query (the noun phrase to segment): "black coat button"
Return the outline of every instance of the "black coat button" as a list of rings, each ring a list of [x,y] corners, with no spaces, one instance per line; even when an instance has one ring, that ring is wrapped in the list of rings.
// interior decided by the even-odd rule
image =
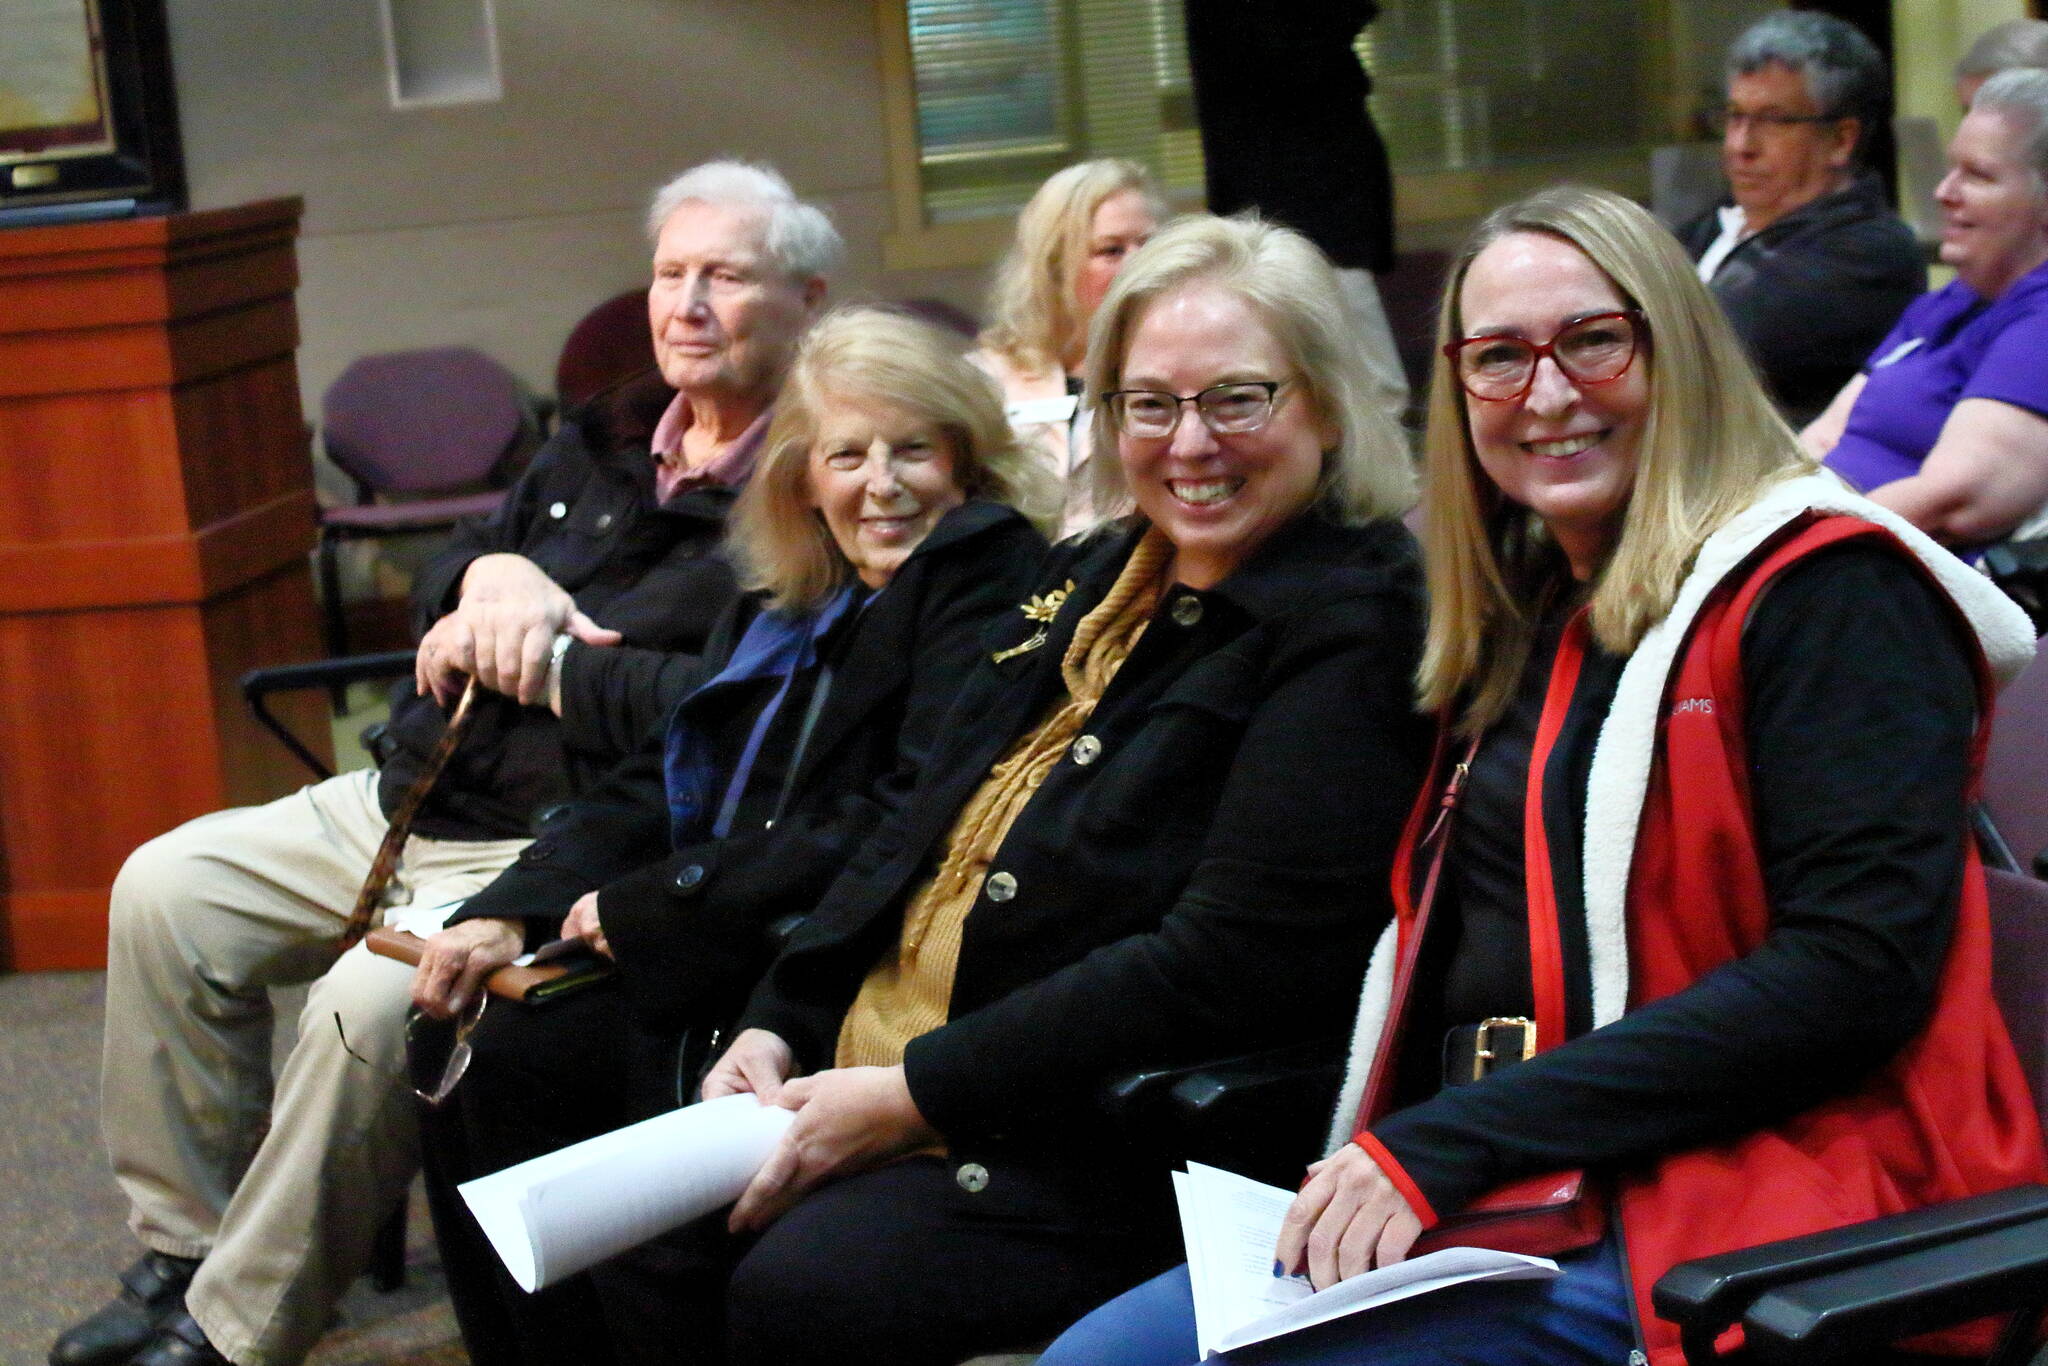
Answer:
[[[691,863],[678,870],[673,879],[673,887],[680,892],[692,892],[701,885],[706,875],[704,867],[700,864]]]
[[[556,851],[556,846],[551,840],[539,839],[528,845],[521,856],[523,862],[543,862],[552,858]]]

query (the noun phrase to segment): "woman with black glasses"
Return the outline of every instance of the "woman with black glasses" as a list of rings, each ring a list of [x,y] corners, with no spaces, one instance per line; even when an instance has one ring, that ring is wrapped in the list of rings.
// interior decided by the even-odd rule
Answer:
[[[1989,933],[1982,876],[1967,832],[1973,734],[1989,720],[1992,690],[2032,655],[2031,630],[1999,592],[1903,521],[1820,476],[1767,403],[1725,322],[1674,243],[1638,205],[1603,191],[1562,187],[1490,215],[1451,271],[1426,444],[1429,629],[1420,700],[1443,721],[1436,762],[1396,859],[1397,919],[1374,952],[1327,1157],[1312,1166],[1279,1234],[1275,1260],[1323,1287],[1405,1258],[1423,1235],[1462,1242],[1451,1221],[1516,1183],[1581,1171],[1578,1206],[1510,1229],[1517,1249],[1558,1254],[1558,1280],[1460,1287],[1234,1353],[1232,1363],[1533,1366],[1682,1360],[1675,1327],[1651,1314],[1648,1290],[1676,1262],[2031,1180],[2045,1169],[2031,1104],[1988,989]],[[1168,1366],[1197,1359],[1186,1272],[1152,1281],[1079,1323],[1043,1359],[1044,1366]]]
[[[1095,477],[1117,520],[1057,548],[1042,579],[995,631],[950,716],[948,741],[905,806],[872,837],[771,969],[703,1089],[707,1098],[747,1091],[797,1113],[787,1136],[731,1213],[730,1229],[698,1227],[671,1250],[697,1262],[634,1321],[642,1359],[933,1366],[1042,1339],[1088,1305],[1175,1258],[1167,1154],[1117,1130],[1101,1109],[1104,1084],[1131,1071],[1251,1050],[1302,1031],[1341,1032],[1369,942],[1392,913],[1384,889],[1397,829],[1427,746],[1407,685],[1420,649],[1421,587],[1413,540],[1397,519],[1410,497],[1410,470],[1396,430],[1364,402],[1365,379],[1326,261],[1292,231],[1204,217],[1171,226],[1131,257],[1095,318],[1086,373],[1097,407]]]

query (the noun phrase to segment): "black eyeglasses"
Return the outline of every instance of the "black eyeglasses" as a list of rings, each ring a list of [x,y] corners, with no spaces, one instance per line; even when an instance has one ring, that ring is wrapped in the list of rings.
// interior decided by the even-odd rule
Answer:
[[[1272,417],[1278,392],[1292,381],[1247,381],[1218,384],[1186,397],[1163,391],[1132,389],[1113,391],[1103,396],[1121,433],[1137,439],[1157,439],[1172,435],[1179,423],[1181,405],[1193,404],[1202,423],[1217,435],[1243,434],[1259,429]]]
[[[437,1019],[415,1009],[408,1017],[406,1028],[406,1066],[414,1094],[429,1106],[441,1105],[464,1077],[474,1054],[470,1038],[481,1019],[489,1000],[490,992],[479,984],[475,996],[454,1020]],[[345,1053],[368,1066],[376,1065],[349,1045],[341,1014],[337,1011],[333,1016]]]
[[[1474,397],[1492,402],[1521,399],[1532,388],[1538,362],[1548,355],[1568,379],[1580,384],[1603,384],[1619,378],[1628,370],[1641,343],[1647,336],[1647,323],[1637,309],[1592,314],[1567,324],[1544,343],[1506,334],[1474,336],[1446,344],[1443,349],[1462,387]]]
[[[1730,129],[1753,128],[1767,135],[1774,134],[1797,125],[1839,123],[1849,116],[1843,115],[1795,115],[1765,111],[1753,112],[1730,108],[1714,110],[1709,116],[1709,121],[1716,135],[1725,135]]]

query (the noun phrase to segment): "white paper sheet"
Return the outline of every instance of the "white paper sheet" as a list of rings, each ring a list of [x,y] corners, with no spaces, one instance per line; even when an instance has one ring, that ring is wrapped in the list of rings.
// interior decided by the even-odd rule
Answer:
[[[448,902],[425,906],[410,903],[387,912],[384,923],[387,928],[412,934],[425,940],[445,928],[449,918],[467,901],[463,898]]]
[[[1559,1274],[1555,1261],[1475,1248],[1449,1248],[1357,1276],[1316,1293],[1304,1278],[1273,1275],[1273,1249],[1294,1193],[1215,1168],[1189,1162],[1187,1173],[1174,1175],[1189,1263],[1199,1347],[1202,1359],[1383,1304],[1473,1281],[1548,1278]]]
[[[795,1116],[790,1110],[762,1105],[753,1095],[739,1094],[690,1106],[571,1146],[462,1185],[459,1190],[515,1281],[528,1292],[542,1288],[736,1200]]]

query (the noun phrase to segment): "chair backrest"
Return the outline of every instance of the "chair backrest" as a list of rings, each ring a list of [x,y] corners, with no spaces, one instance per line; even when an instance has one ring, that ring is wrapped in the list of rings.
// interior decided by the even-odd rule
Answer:
[[[420,494],[442,492],[482,483],[521,436],[529,413],[519,381],[499,362],[470,347],[446,347],[375,354],[356,359],[328,389],[322,401],[323,444],[331,460],[355,480],[378,493]]]
[[[640,288],[618,294],[591,309],[573,328],[560,351],[555,371],[556,399],[563,412],[575,409],[617,381],[649,368],[654,362],[646,289]]]
[[[2048,1129],[2048,882],[1998,869],[1986,869],[1993,935],[1993,988],[2042,1118],[2044,1129]]]
[[[894,306],[919,321],[944,331],[949,331],[969,340],[975,339],[981,329],[981,322],[973,313],[946,300],[934,297],[913,297],[896,301]]]
[[[2025,672],[2000,694],[1984,779],[1984,800],[1994,823],[2024,869],[2048,847],[2048,661],[2038,656]]]

